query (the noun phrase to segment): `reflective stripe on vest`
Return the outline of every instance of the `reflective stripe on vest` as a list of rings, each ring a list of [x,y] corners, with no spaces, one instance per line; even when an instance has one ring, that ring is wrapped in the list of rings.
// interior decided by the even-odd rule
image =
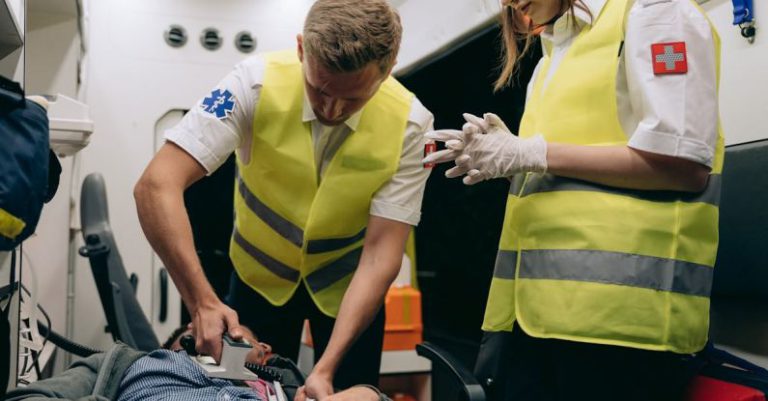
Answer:
[[[520,174],[512,179],[501,238],[483,326],[485,331],[510,331],[516,321],[530,336],[684,353],[696,352],[705,344],[708,330],[709,299],[718,240],[717,225],[724,141],[720,127],[712,170],[706,189],[700,193],[628,190],[547,174]],[[631,6],[631,0],[608,0],[592,24],[582,28],[554,73],[549,74],[550,62],[547,46],[520,125],[520,137],[542,134],[547,141],[591,146],[627,146],[627,136],[619,123],[615,85],[619,64],[618,51],[623,40],[625,16]],[[715,31],[716,60],[719,60],[719,39]],[[545,90],[542,82],[547,75],[552,77]]]
[[[290,281],[298,281],[300,274],[298,270],[287,265],[273,258],[243,238],[242,234],[235,228],[233,235],[233,241],[238,245],[255,260],[259,262],[271,272],[277,276]]]
[[[318,292],[332,285],[355,270],[362,254],[362,247],[358,247],[326,266],[310,274],[305,278],[310,289],[314,292]]]
[[[304,234],[302,229],[281,216],[258,199],[247,187],[242,178],[238,178],[238,189],[240,194],[248,207],[263,221],[284,238],[298,247],[302,247]],[[307,253],[314,254],[334,251],[345,248],[363,239],[367,228],[363,228],[358,233],[348,237],[310,240],[307,245]]]
[[[298,247],[302,247],[303,243],[303,230],[275,212],[257,198],[247,187],[242,178],[238,178],[238,189],[246,204],[257,216],[284,238]]]
[[[688,262],[638,255],[610,252],[582,250],[527,250],[520,253],[519,279],[570,280],[619,285],[673,292],[694,296],[709,297],[712,284],[713,267]],[[497,257],[497,262],[493,277],[505,279],[515,279],[518,251],[500,251]],[[612,269],[606,269],[605,266],[616,266]]]
[[[14,240],[22,232],[26,225],[26,223],[12,214],[8,212],[2,208],[0,208],[0,235],[1,235],[9,239]]]
[[[321,268],[308,275],[306,278],[309,288],[314,292],[318,292],[328,287],[355,270],[359,262],[362,252],[362,247],[357,247],[340,258]],[[298,281],[300,277],[300,271],[294,268],[286,265],[268,255],[243,238],[239,231],[235,230],[233,236],[233,241],[242,248],[252,257],[274,274],[287,280],[292,281]]]
[[[303,122],[304,91],[303,72],[295,51],[267,53],[263,84],[254,113],[250,160],[245,164],[238,155],[238,176],[235,182],[235,227],[230,244],[230,256],[239,277],[274,305],[283,305],[290,299],[297,287],[304,281],[314,302],[323,313],[335,318],[344,292],[360,260],[372,196],[397,172],[413,95],[392,78],[385,79],[378,91],[362,110],[357,128],[345,140],[320,176],[317,172],[310,124]]]
[[[307,243],[307,254],[315,254],[334,251],[345,248],[363,239],[367,229],[365,227],[356,234],[348,237],[324,239],[312,240]]]

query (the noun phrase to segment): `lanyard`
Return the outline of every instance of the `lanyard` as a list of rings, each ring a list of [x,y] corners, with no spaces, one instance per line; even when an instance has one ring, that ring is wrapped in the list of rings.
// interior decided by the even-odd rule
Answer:
[[[754,21],[753,6],[753,0],[732,0],[734,9],[733,12],[734,16],[734,20],[733,25],[739,25],[747,23]]]
[[[741,29],[741,35],[748,40],[750,44],[754,43],[756,31],[753,7],[753,0],[732,0],[734,10],[733,8],[734,19],[733,24],[738,25]]]

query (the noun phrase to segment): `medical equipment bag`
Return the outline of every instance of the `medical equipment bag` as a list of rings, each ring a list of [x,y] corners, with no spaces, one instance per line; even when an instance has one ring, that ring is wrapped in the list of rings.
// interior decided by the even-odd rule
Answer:
[[[0,76],[0,251],[10,251],[33,233],[36,227],[44,204],[55,190],[49,192],[49,167],[50,159],[48,118],[45,108],[27,99],[18,84]]]
[[[711,342],[696,356],[702,363],[698,376],[692,384],[686,401],[708,401],[717,399],[717,401],[765,401],[768,396],[768,370],[763,368],[721,349],[717,348]]]

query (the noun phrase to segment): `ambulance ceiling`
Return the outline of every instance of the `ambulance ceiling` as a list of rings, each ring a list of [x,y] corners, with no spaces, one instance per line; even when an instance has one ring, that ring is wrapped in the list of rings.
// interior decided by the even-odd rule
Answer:
[[[390,0],[399,10],[405,31],[396,69],[396,73],[403,73],[426,61],[438,56],[458,42],[495,21],[500,9],[500,0]]]

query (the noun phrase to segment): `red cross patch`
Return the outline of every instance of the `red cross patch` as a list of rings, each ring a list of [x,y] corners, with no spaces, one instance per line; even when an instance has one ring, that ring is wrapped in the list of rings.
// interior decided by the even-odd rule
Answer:
[[[668,74],[684,74],[688,72],[687,63],[686,47],[685,42],[672,42],[670,43],[657,43],[651,45],[653,69],[655,75]]]

